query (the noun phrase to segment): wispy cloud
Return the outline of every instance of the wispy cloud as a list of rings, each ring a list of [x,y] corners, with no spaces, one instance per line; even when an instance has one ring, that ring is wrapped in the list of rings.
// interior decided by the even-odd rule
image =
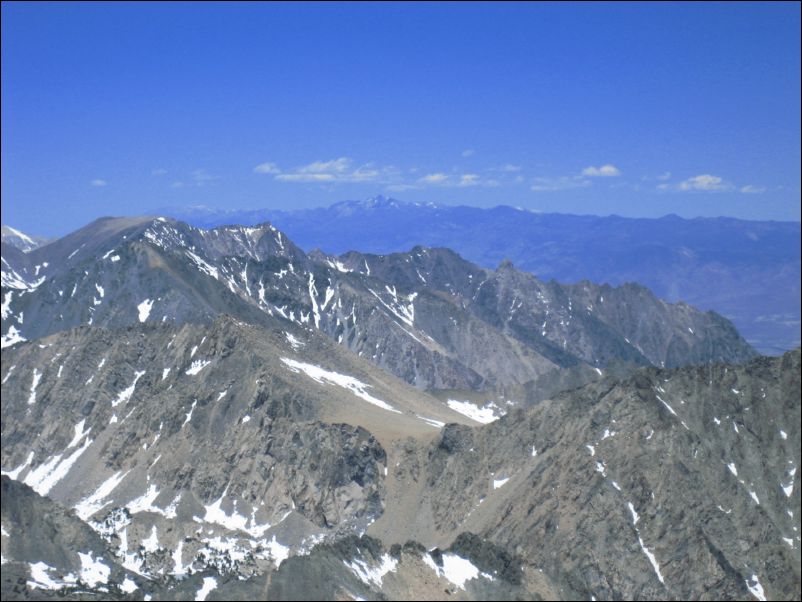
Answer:
[[[724,191],[733,189],[733,185],[722,178],[711,174],[702,174],[686,179],[678,184],[677,189],[681,191]]]
[[[280,168],[275,163],[271,162],[264,162],[254,167],[253,172],[260,174],[280,174],[281,172]]]
[[[492,179],[483,179],[479,174],[473,173],[455,173],[449,174],[438,172],[425,175],[417,180],[418,187],[430,186],[445,187],[468,187],[481,186],[486,187],[499,186],[499,181]]]
[[[474,155],[476,151],[473,149],[466,149],[462,151],[461,155],[466,158]]]
[[[353,160],[347,157],[341,157],[327,161],[316,161],[306,165],[298,167],[288,172],[275,173],[274,178],[279,181],[290,182],[352,183],[389,181],[397,174],[397,170],[389,166],[379,167],[372,163],[366,163],[355,167]]]
[[[613,177],[620,176],[621,172],[618,168],[611,164],[606,164],[599,167],[591,166],[587,167],[582,170],[581,175],[587,177]]]
[[[189,173],[191,177],[196,186],[203,186],[208,183],[215,180],[219,179],[220,177],[209,174],[206,169],[196,169]]]
[[[532,180],[531,190],[538,192],[549,192],[586,187],[591,186],[591,181],[586,179],[581,176],[563,176],[558,178],[537,177]]]
[[[497,171],[508,173],[513,173],[520,172],[523,168],[519,165],[511,164],[507,163],[497,168]]]
[[[184,187],[184,183],[181,181],[175,181],[171,183],[170,187],[173,188],[182,188]]]
[[[108,182],[106,180],[102,179],[94,179],[90,181],[90,185],[94,187],[103,187],[107,186]]]
[[[162,168],[152,169],[151,174],[153,176],[162,176],[167,174],[168,172],[166,169]]]
[[[420,189],[422,187],[417,184],[397,183],[399,184],[391,184],[386,186],[385,190],[389,192],[399,192],[416,189]]]
[[[353,162],[349,157],[342,157],[326,161],[319,161],[313,162],[305,166],[298,168],[297,172],[304,173],[343,173],[349,170]]]
[[[670,171],[667,171],[662,174],[658,176],[657,175],[657,180],[662,181],[666,181],[670,179],[672,175]]]
[[[449,176],[443,173],[432,173],[434,174],[429,174],[419,179],[419,182],[425,184],[443,184],[447,182],[449,178]]]
[[[753,185],[749,184],[751,185],[746,185],[740,188],[740,193],[751,194],[758,194],[762,193],[766,191],[766,187]]]

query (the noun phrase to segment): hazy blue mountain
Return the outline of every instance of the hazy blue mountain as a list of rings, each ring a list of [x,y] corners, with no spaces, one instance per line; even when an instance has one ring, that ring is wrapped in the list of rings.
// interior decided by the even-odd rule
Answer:
[[[336,255],[350,250],[383,254],[411,249],[415,244],[450,248],[483,267],[494,268],[505,259],[545,280],[573,283],[583,280],[616,285],[628,282],[639,282],[667,301],[684,301],[702,309],[712,309],[732,320],[748,341],[761,352],[775,354],[800,345],[800,224],[796,222],[764,222],[722,218],[684,219],[674,215],[651,219],[536,213],[507,206],[489,208],[409,203],[379,196],[365,201],[346,201],[322,208],[287,211],[255,210],[249,211],[215,210],[203,207],[163,209],[159,211],[203,228],[232,223],[250,225],[269,220],[305,250],[319,248]]]
[[[47,243],[47,239],[39,237],[32,237],[7,225],[2,225],[2,242],[14,246],[25,253]]]

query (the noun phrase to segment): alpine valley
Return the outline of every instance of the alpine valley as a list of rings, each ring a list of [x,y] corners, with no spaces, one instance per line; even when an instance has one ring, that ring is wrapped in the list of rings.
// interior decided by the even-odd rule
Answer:
[[[392,254],[306,252],[269,222],[201,228],[167,217],[102,218],[49,243],[4,227],[2,257],[2,599],[110,600],[365,599],[499,600],[520,599],[800,599],[800,349],[773,357],[760,356],[726,317],[679,302],[664,302],[641,284],[544,281],[501,257],[494,269],[474,264],[447,248],[415,246]]]

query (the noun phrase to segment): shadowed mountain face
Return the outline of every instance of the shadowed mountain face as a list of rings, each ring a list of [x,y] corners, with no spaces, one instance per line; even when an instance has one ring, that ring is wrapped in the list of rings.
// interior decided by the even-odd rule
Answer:
[[[505,262],[492,271],[475,266],[449,250],[421,248],[393,255],[304,253],[270,224],[200,230],[165,218],[105,219],[27,254],[4,251],[2,389],[2,598],[331,599],[558,599],[799,598],[800,351],[759,359],[727,320],[682,304],[667,304],[641,286],[545,283]]]
[[[378,196],[367,201],[338,203],[330,207],[289,212],[273,211],[218,211],[200,208],[167,210],[163,212],[198,226],[210,227],[226,223],[254,224],[268,219],[305,249],[320,248],[337,255],[351,250],[383,254],[404,251],[417,244],[451,248],[467,259],[489,269],[509,258],[521,269],[547,280],[572,283],[583,280],[618,285],[633,281],[646,286],[659,297],[673,302],[682,301],[703,309],[714,310],[732,320],[749,342],[763,353],[776,354],[800,345],[800,223],[758,222],[725,218],[700,218],[689,220],[670,215],[659,219],[642,219],[534,213],[503,206],[490,209],[407,203]]]
[[[21,257],[10,256],[8,286],[3,289],[3,328],[5,345],[83,325],[117,328],[142,322],[207,323],[224,313],[250,324],[267,325],[275,318],[318,331],[411,384],[425,389],[456,389],[497,392],[502,395],[563,368],[584,366],[586,373],[598,372],[614,364],[675,366],[686,363],[745,360],[755,353],[728,322],[714,313],[702,313],[684,304],[668,305],[640,286],[563,285],[543,282],[504,263],[494,272],[477,267],[448,250],[415,248],[409,253],[381,257],[350,253],[338,259],[318,253],[305,254],[271,225],[200,230],[165,218],[104,219]]]

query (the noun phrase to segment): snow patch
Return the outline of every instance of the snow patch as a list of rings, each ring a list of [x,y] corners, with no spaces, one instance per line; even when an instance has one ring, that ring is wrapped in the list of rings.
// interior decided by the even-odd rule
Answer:
[[[415,415],[420,419],[432,426],[439,429],[445,427],[445,422],[440,421],[424,417],[425,416]]]
[[[195,522],[203,522],[217,524],[229,530],[237,530],[245,532],[255,538],[262,537],[266,531],[270,529],[272,525],[268,523],[260,525],[255,522],[255,512],[250,519],[250,528],[248,525],[249,519],[235,510],[230,515],[223,511],[221,507],[223,501],[227,493],[227,487],[221,496],[213,503],[205,506],[205,513],[203,518],[198,517],[194,517]]]
[[[465,591],[465,583],[470,580],[478,578],[480,575],[490,580],[494,579],[492,576],[485,573],[481,573],[477,567],[468,560],[451,553],[442,554],[442,567],[438,567],[431,558],[429,554],[423,555],[423,561],[439,575],[458,587]]]
[[[671,406],[661,398],[660,397],[656,395],[656,397],[670,412],[672,414],[677,417],[677,414]]]
[[[639,516],[635,509],[633,504],[629,501],[627,504],[632,516],[633,524],[634,525],[636,525],[639,520]]]
[[[291,334],[287,332],[285,335],[292,348],[296,351],[305,344]]]
[[[129,472],[118,471],[107,479],[104,483],[102,483],[94,493],[78,503],[74,508],[81,519],[87,521],[91,516],[111,502],[107,498],[125,477]]]
[[[368,585],[372,585],[377,588],[381,588],[383,579],[386,574],[395,570],[398,563],[398,561],[385,553],[381,558],[380,563],[375,567],[371,567],[363,560],[359,559],[355,559],[350,562],[343,561],[346,566],[364,583]]]
[[[32,378],[32,384],[30,390],[30,394],[28,400],[28,404],[31,405],[35,403],[36,399],[36,390],[42,376],[42,373],[38,372],[38,370],[34,368]]]
[[[210,592],[217,588],[217,582],[215,578],[211,577],[204,577],[202,587],[196,594],[195,601],[204,601]]]
[[[765,602],[766,600],[765,594],[762,586],[756,574],[752,574],[750,578],[745,581],[747,587],[752,595],[758,600],[762,602]]]
[[[5,377],[2,380],[2,384],[5,384],[8,380],[12,373],[16,367],[16,365],[11,365]]]
[[[781,486],[786,496],[786,497],[790,498],[792,496],[794,487],[794,479],[796,471],[795,467],[788,471],[789,478],[787,483],[781,483]]]
[[[275,535],[274,535],[271,541],[267,542],[265,544],[275,564],[276,568],[279,568],[282,562],[288,558],[290,553],[290,548],[282,544],[277,541]]]
[[[84,431],[83,428],[85,424],[85,419],[82,419],[79,423],[74,426],[75,433],[73,438],[67,447],[67,449],[74,447],[79,444],[81,440],[85,436],[91,431],[91,426],[88,430]]]
[[[335,372],[326,370],[321,367],[296,361],[288,358],[280,358],[283,363],[292,371],[297,373],[302,372],[320,384],[333,384],[350,390],[353,394],[370,403],[388,411],[396,413],[402,413],[389,404],[369,394],[366,389],[370,386],[352,377]]]
[[[62,460],[61,454],[55,456],[29,473],[23,481],[41,495],[47,495],[53,487],[67,475],[74,464],[92,443],[92,439],[87,439],[83,446],[75,451],[69,456]]]
[[[111,402],[112,407],[115,407],[121,403],[127,403],[130,399],[133,394],[136,385],[138,380],[147,372],[145,371],[136,371],[134,379],[131,385],[119,393],[118,397]]]
[[[190,375],[197,375],[200,371],[212,362],[209,360],[197,360],[192,362],[190,368],[185,371],[185,374]]]
[[[120,589],[125,593],[132,593],[138,589],[138,587],[134,581],[127,576],[120,585]]]
[[[10,325],[7,333],[0,338],[0,348],[5,348],[10,347],[20,342],[24,342],[28,340],[24,337],[23,337],[21,333],[14,325]]]
[[[153,305],[154,301],[149,299],[146,299],[137,306],[139,317],[139,322],[145,322],[149,316]]]
[[[500,418],[504,413],[495,403],[491,402],[486,403],[484,407],[479,407],[475,404],[469,401],[462,401],[449,399],[447,402],[448,407],[455,411],[468,417],[477,422],[484,424],[490,423]]]
[[[82,566],[80,576],[82,580],[91,588],[95,587],[100,583],[107,584],[111,570],[108,566],[101,562],[99,558],[93,558],[91,552],[85,554],[78,552]]]
[[[150,536],[147,538],[142,540],[141,543],[146,552],[156,552],[159,548],[158,538],[157,533],[157,527],[154,525],[152,528]]]
[[[25,462],[16,468],[9,471],[2,470],[2,475],[6,475],[13,480],[17,480],[19,475],[26,467],[30,465],[32,461],[35,453],[31,451],[28,456]]]
[[[190,409],[190,410],[186,415],[185,420],[182,424],[182,428],[188,423],[191,421],[192,415],[196,406],[198,400],[194,400]]]
[[[48,571],[56,570],[43,562],[39,562],[29,564],[32,581],[27,581],[27,586],[33,588],[42,589],[57,590],[73,580],[66,577],[64,582],[59,582],[54,580],[48,575]]]
[[[642,550],[649,560],[652,565],[655,572],[660,582],[664,585],[664,580],[662,574],[661,574],[659,565],[655,556],[644,544],[642,539],[639,534],[638,537],[639,543]]]

